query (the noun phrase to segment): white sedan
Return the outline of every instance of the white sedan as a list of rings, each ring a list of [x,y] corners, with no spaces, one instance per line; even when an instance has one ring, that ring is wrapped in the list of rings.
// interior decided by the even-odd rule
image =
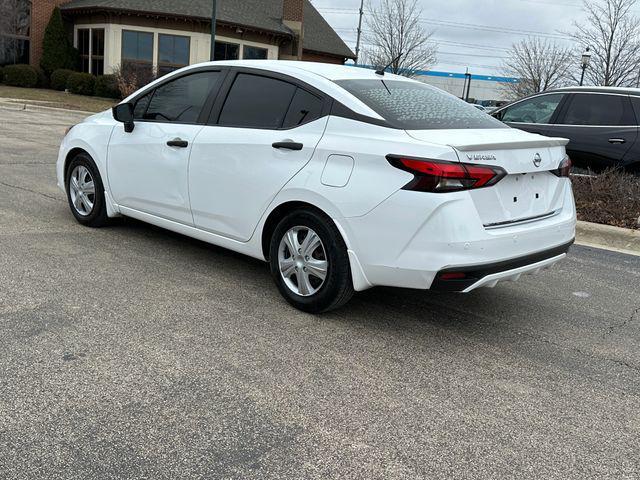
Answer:
[[[564,258],[575,236],[576,213],[568,174],[570,166],[563,139],[552,139],[512,129],[461,100],[423,83],[359,68],[314,63],[275,61],[212,62],[185,68],[154,81],[110,110],[93,116],[69,130],[62,143],[57,164],[58,184],[67,194],[71,211],[79,222],[92,228],[106,225],[110,218],[125,215],[269,262],[273,278],[284,298],[297,308],[310,312],[322,312],[344,305],[355,291],[382,286],[466,292],[539,271]]]

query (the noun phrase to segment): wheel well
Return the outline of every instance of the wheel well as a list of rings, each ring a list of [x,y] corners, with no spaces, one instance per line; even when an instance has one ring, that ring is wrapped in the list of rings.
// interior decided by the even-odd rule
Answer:
[[[90,156],[88,152],[81,148],[73,148],[73,149],[69,151],[65,159],[64,170],[64,177],[65,183],[67,177],[68,167],[71,161],[72,160],[78,155],[82,153],[87,155]]]
[[[265,223],[262,233],[262,249],[265,259],[269,260],[269,253],[271,238],[279,222],[290,213],[299,209],[310,209],[322,214],[330,218],[324,211],[317,207],[308,203],[300,201],[291,201],[282,204],[275,208],[269,215]]]

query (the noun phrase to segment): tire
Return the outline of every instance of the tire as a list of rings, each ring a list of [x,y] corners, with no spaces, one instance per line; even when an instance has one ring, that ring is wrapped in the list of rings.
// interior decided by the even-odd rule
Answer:
[[[108,221],[104,192],[104,188],[99,171],[91,157],[85,153],[80,153],[70,161],[65,174],[65,182],[69,206],[73,215],[80,224],[94,228],[98,228],[107,225]],[[77,184],[80,177],[81,185]]]
[[[291,305],[300,310],[314,314],[326,312],[340,307],[349,301],[354,292],[347,249],[340,233],[332,220],[324,214],[310,209],[301,209],[290,213],[279,222],[271,238],[269,253],[269,258],[271,273],[280,292]],[[291,255],[292,245],[294,251],[298,246],[300,251]]]

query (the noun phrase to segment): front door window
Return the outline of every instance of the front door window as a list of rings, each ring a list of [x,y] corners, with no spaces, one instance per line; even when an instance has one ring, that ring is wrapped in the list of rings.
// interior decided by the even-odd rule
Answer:
[[[503,111],[500,119],[504,122],[540,124],[545,124],[549,123],[553,115],[565,94],[550,94],[548,95],[543,95],[519,102]]]

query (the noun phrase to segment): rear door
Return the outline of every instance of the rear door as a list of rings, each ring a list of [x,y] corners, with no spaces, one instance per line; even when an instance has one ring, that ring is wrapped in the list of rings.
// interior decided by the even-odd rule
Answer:
[[[325,130],[330,103],[321,93],[300,84],[294,79],[264,72],[239,69],[230,74],[226,99],[221,97],[214,108],[209,124],[198,134],[192,150],[189,171],[189,181],[191,204],[195,225],[199,228],[241,241],[249,240],[262,215],[280,190],[311,158]]]
[[[576,166],[598,170],[619,165],[636,140],[638,133],[637,123],[629,96],[624,94],[597,93],[591,92],[572,93],[566,106],[554,125],[549,128],[548,135],[569,138],[570,142],[567,147],[567,152]]]
[[[547,135],[550,126],[561,109],[568,94],[564,93],[548,93],[529,98],[513,104],[493,114],[497,118],[510,126],[533,133]]]

